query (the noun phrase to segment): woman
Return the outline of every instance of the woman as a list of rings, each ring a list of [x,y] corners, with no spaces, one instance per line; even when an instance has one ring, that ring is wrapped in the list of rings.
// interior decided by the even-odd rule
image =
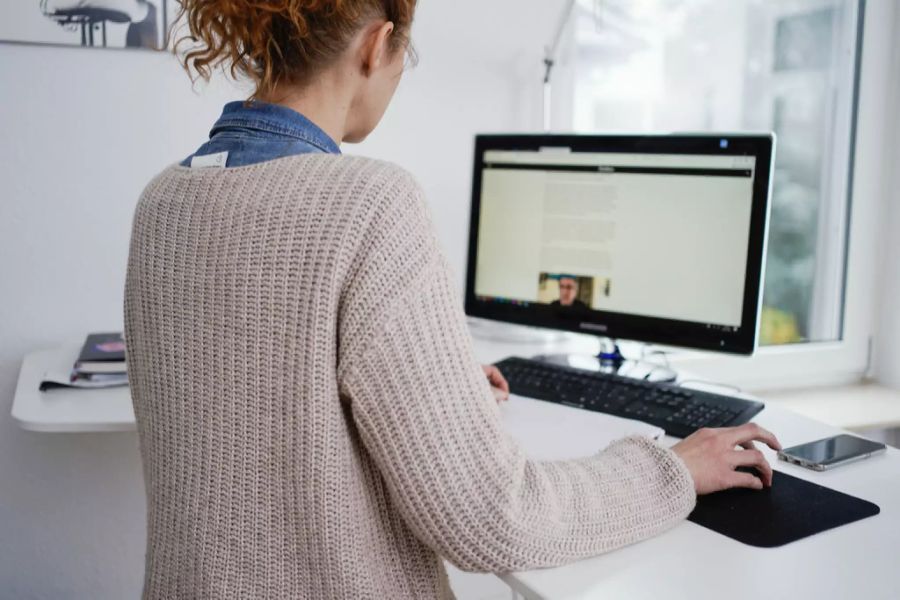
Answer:
[[[166,169],[147,186],[135,215],[126,291],[128,360],[149,500],[145,598],[443,598],[452,596],[441,558],[471,571],[498,572],[557,565],[601,553],[658,534],[686,518],[699,494],[734,486],[761,487],[771,482],[771,471],[753,439],[778,447],[774,436],[755,426],[699,432],[669,450],[643,438],[621,439],[599,455],[565,462],[531,462],[502,430],[497,407],[482,369],[475,362],[458,294],[432,229],[419,186],[403,169],[378,161],[340,155],[339,144],[363,140],[379,122],[401,77],[415,0],[186,0],[183,5],[195,43],[184,61],[203,76],[217,64],[248,76],[257,86],[252,102],[227,105],[208,142],[183,163]],[[733,470],[738,465],[755,466],[760,478]]]

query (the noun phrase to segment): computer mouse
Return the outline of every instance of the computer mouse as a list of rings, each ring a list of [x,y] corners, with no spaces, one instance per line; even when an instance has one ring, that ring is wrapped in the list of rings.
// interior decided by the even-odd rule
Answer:
[[[752,475],[761,481],[763,480],[761,473],[756,469],[752,467],[746,466],[735,467],[735,471],[741,472],[748,473]]]

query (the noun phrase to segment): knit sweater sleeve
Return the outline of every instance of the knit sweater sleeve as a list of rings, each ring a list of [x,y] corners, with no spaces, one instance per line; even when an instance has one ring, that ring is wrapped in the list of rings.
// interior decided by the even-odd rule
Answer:
[[[484,375],[474,357],[462,307],[444,259],[438,247],[418,188],[408,180],[399,197],[376,221],[361,265],[350,283],[343,313],[366,316],[352,324],[350,336],[343,334],[339,376],[342,394],[347,398],[362,441],[381,472],[396,507],[416,535],[430,547],[465,571],[502,572],[558,565],[608,551],[656,535],[684,519],[696,504],[691,477],[682,461],[670,451],[645,438],[631,437],[616,442],[596,455],[577,460],[545,462],[531,461],[503,430],[499,412]]]

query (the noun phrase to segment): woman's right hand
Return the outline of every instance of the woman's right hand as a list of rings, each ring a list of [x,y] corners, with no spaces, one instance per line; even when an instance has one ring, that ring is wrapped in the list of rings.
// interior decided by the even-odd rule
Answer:
[[[697,494],[701,495],[736,487],[759,489],[772,486],[772,469],[760,450],[755,447],[754,441],[761,441],[774,450],[781,450],[781,445],[773,434],[753,422],[741,426],[711,429],[707,428],[701,429],[674,445],[672,449],[686,465],[692,476]],[[747,472],[735,471],[736,467],[751,467],[759,473],[759,477]]]

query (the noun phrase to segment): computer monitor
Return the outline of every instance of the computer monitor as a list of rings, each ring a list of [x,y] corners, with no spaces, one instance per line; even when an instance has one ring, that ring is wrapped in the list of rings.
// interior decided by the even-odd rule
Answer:
[[[479,135],[476,139],[465,306],[469,316],[554,329],[577,331],[606,337],[749,355],[757,345],[766,241],[774,135],[721,134],[717,135]]]

